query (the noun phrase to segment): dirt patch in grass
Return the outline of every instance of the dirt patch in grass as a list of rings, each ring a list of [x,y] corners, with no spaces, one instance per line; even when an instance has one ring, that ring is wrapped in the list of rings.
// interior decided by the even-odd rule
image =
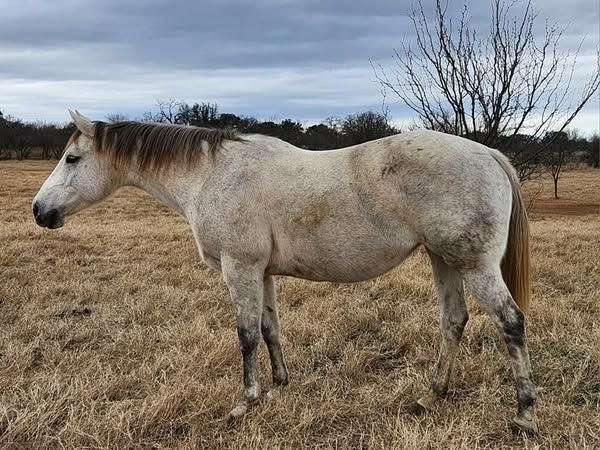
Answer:
[[[547,176],[526,183],[524,188],[526,201],[531,203],[530,209],[534,217],[553,215],[600,215],[600,170],[588,168],[566,171],[559,181],[559,199],[554,198],[553,184],[551,178]]]

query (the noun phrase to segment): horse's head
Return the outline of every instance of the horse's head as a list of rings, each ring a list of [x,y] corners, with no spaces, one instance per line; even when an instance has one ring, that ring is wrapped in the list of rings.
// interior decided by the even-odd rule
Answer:
[[[65,217],[75,213],[105,198],[116,188],[114,169],[110,161],[94,150],[94,123],[77,112],[69,112],[76,126],[77,130],[68,142],[62,157],[33,200],[33,214],[38,225],[52,229],[62,227]]]

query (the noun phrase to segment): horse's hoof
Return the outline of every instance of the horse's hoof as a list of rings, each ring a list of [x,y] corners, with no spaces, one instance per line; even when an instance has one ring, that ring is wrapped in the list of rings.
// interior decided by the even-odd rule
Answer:
[[[235,407],[231,410],[227,418],[230,424],[234,422],[246,414],[248,410],[248,405],[245,403],[240,403]]]
[[[405,405],[403,409],[405,413],[415,416],[419,416],[425,414],[429,410],[422,405],[417,401],[414,401],[410,403],[406,405]]]
[[[516,417],[510,421],[510,426],[511,430],[516,434],[524,435],[531,438],[539,435],[538,427],[535,421],[522,418]]]

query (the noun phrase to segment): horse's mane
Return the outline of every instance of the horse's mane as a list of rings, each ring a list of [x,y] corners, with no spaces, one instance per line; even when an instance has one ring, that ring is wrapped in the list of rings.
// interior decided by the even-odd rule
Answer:
[[[133,164],[140,170],[157,170],[177,163],[189,165],[207,152],[212,157],[221,147],[225,140],[241,141],[243,139],[232,129],[214,129],[191,126],[154,123],[144,123],[128,121],[114,123],[94,122],[94,132],[93,143],[95,151],[109,156],[118,167],[129,167]],[[78,129],[70,140],[76,139],[81,133]]]

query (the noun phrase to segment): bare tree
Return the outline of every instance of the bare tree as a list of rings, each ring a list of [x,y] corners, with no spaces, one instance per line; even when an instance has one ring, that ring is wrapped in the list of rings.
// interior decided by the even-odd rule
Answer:
[[[166,101],[157,100],[156,105],[158,110],[156,113],[149,111],[144,114],[143,120],[153,122],[167,123],[200,126],[215,126],[219,121],[218,105],[213,103],[206,102],[190,104],[183,101],[171,99]]]
[[[150,111],[144,113],[143,118],[144,121],[152,122],[167,123],[173,123],[171,124],[179,123],[178,118],[182,102],[172,99],[170,99],[165,101],[161,100],[156,100],[156,105],[158,109],[157,113]]]
[[[23,160],[28,158],[31,156],[33,148],[32,148],[30,136],[24,133],[17,133],[14,138],[13,145],[13,150],[15,154],[17,160]]]
[[[573,146],[577,136],[569,136],[565,131],[559,132],[550,132],[543,139],[549,143],[546,151],[544,154],[543,162],[547,172],[552,177],[554,185],[554,195],[555,199],[559,199],[558,192],[558,185],[559,181],[562,176],[567,165],[573,158],[576,149]]]
[[[493,0],[489,32],[481,34],[471,23],[467,5],[455,20],[448,14],[448,2],[436,0],[434,19],[428,18],[422,3],[418,0],[410,15],[415,34],[415,45],[403,44],[400,50],[395,50],[395,67],[389,70],[373,65],[374,72],[384,92],[391,91],[407,106],[415,112],[425,127],[463,136],[502,150],[510,156],[522,180],[529,178],[537,169],[541,154],[552,143],[542,139],[550,131],[563,131],[571,122],[598,89],[600,82],[600,73],[596,67],[578,95],[574,95],[574,72],[581,45],[573,51],[561,51],[559,45],[565,29],[546,19],[542,39],[536,37],[535,26],[538,16],[532,10],[529,0],[520,12],[515,0]]]
[[[111,113],[106,115],[106,121],[109,123],[114,123],[128,121],[129,119],[127,115],[119,113]]]

